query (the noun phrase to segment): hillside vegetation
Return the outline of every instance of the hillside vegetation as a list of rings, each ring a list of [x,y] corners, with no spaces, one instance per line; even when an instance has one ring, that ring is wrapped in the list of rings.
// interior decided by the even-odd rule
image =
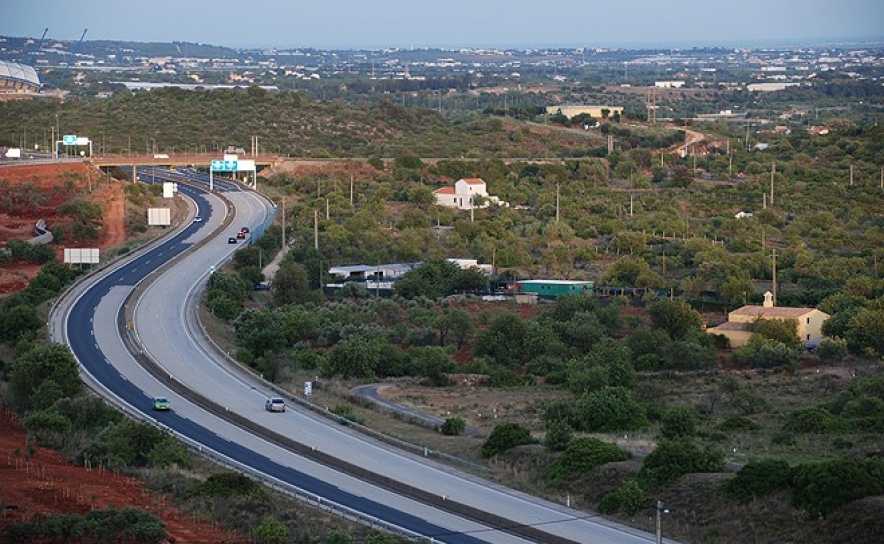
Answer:
[[[436,113],[384,102],[366,109],[251,89],[242,91],[158,91],[87,103],[2,105],[2,135],[15,123],[51,126],[55,113],[78,132],[104,130],[108,146],[120,150],[128,130],[147,149],[154,139],[174,146],[216,149],[257,134],[265,149],[301,156],[353,155],[361,158],[341,166],[265,171],[258,185],[285,208],[287,252],[268,292],[251,289],[264,278],[260,267],[282,246],[282,224],[275,225],[253,245],[239,249],[228,267],[213,274],[204,300],[213,335],[241,361],[293,392],[318,375],[317,397],[348,419],[386,430],[396,428],[388,419],[347,403],[340,386],[395,377],[412,385],[410,404],[445,418],[443,449],[496,468],[496,478],[538,493],[648,528],[655,500],[664,499],[673,509],[665,534],[693,542],[869,541],[880,532],[882,480],[884,285],[880,271],[884,233],[879,169],[884,162],[884,136],[880,127],[834,122],[828,135],[764,133],[767,150],[713,145],[738,136],[725,126],[706,126],[709,154],[680,157],[673,148],[683,138],[674,128],[648,127],[613,120],[590,132],[484,116],[451,123]],[[494,280],[532,277],[590,279],[602,284],[646,289],[644,298],[566,298],[528,310],[469,297],[490,285],[484,277],[462,273],[444,258],[472,258],[495,266]],[[790,327],[759,320],[751,345],[731,352],[726,342],[703,329],[773,287],[775,249],[779,305],[817,306],[832,316],[823,331],[832,338],[809,355]],[[407,274],[391,299],[379,299],[355,283],[331,301],[318,290],[330,265],[420,261],[425,265]],[[506,205],[460,212],[435,206],[432,190],[463,177],[481,177]],[[444,413],[433,401],[468,390],[507,399],[503,403],[447,404]],[[43,325],[34,321],[14,327],[5,339],[15,344]],[[32,420],[35,433],[63,423],[52,411]],[[487,436],[460,435],[467,425],[480,427]],[[600,140],[605,133],[616,135],[613,153]],[[437,440],[440,435],[431,430],[417,441]]]

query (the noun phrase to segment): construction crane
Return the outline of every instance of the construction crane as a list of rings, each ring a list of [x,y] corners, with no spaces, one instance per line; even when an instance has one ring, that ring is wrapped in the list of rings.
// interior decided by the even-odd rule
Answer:
[[[53,85],[56,89],[60,90],[63,83],[66,77],[70,67],[70,63],[67,63],[61,75],[57,84]],[[77,43],[77,47],[82,44],[84,38],[88,29],[84,29],[84,30],[78,42]]]
[[[42,50],[43,43],[48,32],[49,28],[45,28],[42,36],[41,37],[36,49],[38,52]]]

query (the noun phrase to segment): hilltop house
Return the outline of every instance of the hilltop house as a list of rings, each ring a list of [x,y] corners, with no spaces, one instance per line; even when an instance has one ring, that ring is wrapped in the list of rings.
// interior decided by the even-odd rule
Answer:
[[[708,333],[725,335],[729,340],[731,347],[736,348],[747,344],[752,335],[751,327],[754,322],[760,319],[794,320],[797,324],[797,334],[802,343],[808,346],[815,346],[823,337],[821,330],[822,325],[830,315],[813,308],[774,307],[773,296],[770,292],[766,292],[763,306],[746,305],[733,311],[728,314],[728,321],[716,327],[707,329]]]
[[[452,186],[443,187],[434,191],[437,205],[454,208],[461,210],[466,210],[474,208],[483,208],[487,207],[492,203],[500,205],[507,205],[496,197],[488,194],[487,189],[486,182],[480,178],[465,178],[459,180]],[[486,200],[480,205],[474,205],[474,197],[481,196]]]

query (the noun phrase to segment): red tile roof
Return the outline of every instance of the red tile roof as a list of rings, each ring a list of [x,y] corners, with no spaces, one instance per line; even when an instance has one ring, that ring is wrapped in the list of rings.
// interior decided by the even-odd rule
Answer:
[[[479,178],[465,178],[462,180],[468,184],[473,185],[485,184],[486,183],[483,179]]]
[[[434,194],[456,194],[455,191],[455,187],[451,186],[446,186],[438,189],[434,191]]]
[[[731,315],[770,318],[785,318],[798,319],[815,310],[814,308],[769,307],[747,305],[730,312]]]

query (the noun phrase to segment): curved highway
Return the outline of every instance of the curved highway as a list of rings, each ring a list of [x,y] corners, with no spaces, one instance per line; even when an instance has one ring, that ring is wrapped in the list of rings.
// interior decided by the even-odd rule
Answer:
[[[178,188],[195,202],[203,222],[185,225],[161,244],[110,268],[88,285],[79,285],[53,313],[52,336],[68,343],[82,366],[86,381],[117,402],[158,421],[191,443],[237,466],[261,473],[268,483],[293,487],[381,521],[383,525],[401,528],[401,533],[454,543],[586,542],[631,544],[653,540],[651,535],[511,490],[377,442],[338,424],[293,407],[283,413],[264,412],[263,401],[271,393],[260,380],[225,363],[202,336],[195,314],[196,296],[213,268],[228,258],[239,245],[228,244],[224,224],[227,213],[234,213],[230,231],[242,226],[259,227],[271,212],[268,202],[254,193],[226,187],[224,195],[234,206],[228,211],[225,199],[181,183]],[[264,437],[274,433],[313,451],[337,458],[344,463],[380,476],[369,480],[396,482],[436,498],[432,506],[383,487],[315,462],[316,456],[298,454],[283,441]],[[168,386],[170,381],[191,389],[231,415],[224,418],[178,394],[181,388]],[[128,329],[130,338],[120,337],[120,316],[128,296],[138,294]],[[172,401],[172,412],[151,413],[151,397],[163,395]],[[163,380],[143,368],[138,358],[147,356],[160,366]],[[135,286],[158,268],[163,273],[142,292]],[[251,428],[266,428],[269,433],[254,433],[228,419],[248,419]],[[496,519],[493,527],[474,519]],[[482,512],[492,517],[469,516],[469,512]],[[184,253],[186,257],[171,263],[174,256]],[[140,348],[130,354],[132,343]]]

